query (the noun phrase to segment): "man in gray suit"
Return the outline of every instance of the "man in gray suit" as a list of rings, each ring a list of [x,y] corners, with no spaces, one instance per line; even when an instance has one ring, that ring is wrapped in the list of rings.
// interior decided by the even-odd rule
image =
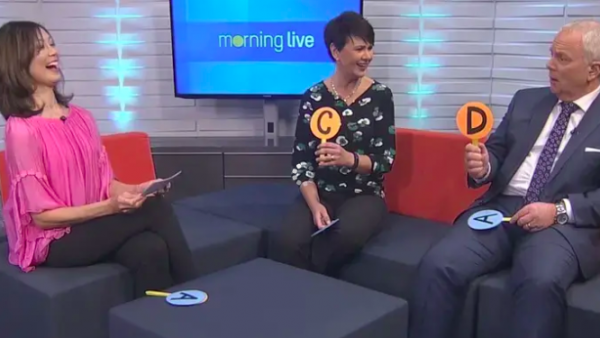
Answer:
[[[589,279],[597,273],[600,265],[600,22],[582,21],[564,26],[552,42],[550,59],[547,64],[551,87],[520,90],[515,94],[501,123],[485,144],[466,146],[465,159],[469,186],[475,188],[491,182],[489,190],[458,218],[450,233],[430,249],[420,264],[415,283],[414,298],[410,300],[410,338],[446,338],[451,336],[463,303],[469,283],[477,277],[497,270],[512,263],[510,282],[514,306],[509,338],[560,338],[564,337],[565,297],[567,288],[577,279]],[[490,230],[473,230],[466,225],[469,216],[481,209],[497,209],[512,220]]]

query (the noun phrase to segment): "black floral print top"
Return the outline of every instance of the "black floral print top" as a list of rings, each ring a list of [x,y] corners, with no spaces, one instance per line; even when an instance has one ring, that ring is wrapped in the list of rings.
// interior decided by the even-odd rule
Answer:
[[[320,191],[340,193],[346,195],[374,194],[384,197],[383,184],[383,175],[391,170],[395,156],[395,143],[394,108],[393,95],[389,87],[375,81],[369,88],[349,106],[340,98],[336,97],[331,93],[323,82],[319,82],[304,93],[301,103],[296,129],[292,160],[292,179],[299,185],[306,181],[312,181],[316,183]],[[312,133],[310,129],[310,121],[312,113],[322,107],[332,107],[340,114],[342,125],[337,135],[328,141],[338,143],[347,151],[370,156],[372,163],[372,170],[370,174],[360,174],[351,171],[350,167],[318,167],[315,154],[316,148],[320,142]]]

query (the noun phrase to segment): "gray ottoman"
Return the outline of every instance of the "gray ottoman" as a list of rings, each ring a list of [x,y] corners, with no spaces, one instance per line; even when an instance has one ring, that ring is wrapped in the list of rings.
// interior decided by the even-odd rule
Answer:
[[[207,303],[190,307],[174,307],[166,303],[163,297],[148,297],[112,308],[109,317],[110,338],[305,338],[309,337],[330,338],[406,338],[408,308],[404,300],[341,281],[264,259],[259,258],[182,285],[169,291],[197,289],[207,292],[209,296]]]

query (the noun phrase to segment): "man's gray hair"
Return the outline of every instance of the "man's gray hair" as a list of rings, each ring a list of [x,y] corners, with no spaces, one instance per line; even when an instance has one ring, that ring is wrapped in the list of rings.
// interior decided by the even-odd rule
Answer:
[[[584,36],[582,40],[585,56],[588,62],[600,62],[600,22],[593,20],[581,20],[571,22],[563,26],[562,30],[571,30],[579,32]]]

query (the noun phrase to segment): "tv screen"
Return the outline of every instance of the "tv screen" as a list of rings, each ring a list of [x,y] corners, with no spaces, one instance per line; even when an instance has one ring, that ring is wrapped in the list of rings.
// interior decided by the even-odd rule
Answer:
[[[205,97],[295,97],[300,95],[311,85],[331,75],[335,66],[329,56],[323,38],[323,30],[328,21],[345,11],[350,10],[362,13],[362,0],[171,0],[171,18],[175,92],[176,97],[200,98]]]

